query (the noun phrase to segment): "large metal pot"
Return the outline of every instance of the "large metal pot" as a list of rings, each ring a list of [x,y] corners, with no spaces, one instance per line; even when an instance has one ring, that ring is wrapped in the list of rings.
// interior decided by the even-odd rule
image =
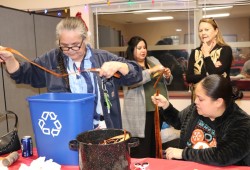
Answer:
[[[135,138],[132,138],[130,132],[125,132],[130,136],[126,140],[119,142],[107,144],[102,144],[104,140],[106,140],[119,135],[123,135],[125,131],[121,129],[101,129],[97,130],[93,130],[84,132],[78,135],[77,136],[76,140],[70,141],[69,145],[70,149],[79,151],[79,166],[81,170],[129,170],[131,161],[130,152],[130,147],[135,147],[139,145],[139,140]]]

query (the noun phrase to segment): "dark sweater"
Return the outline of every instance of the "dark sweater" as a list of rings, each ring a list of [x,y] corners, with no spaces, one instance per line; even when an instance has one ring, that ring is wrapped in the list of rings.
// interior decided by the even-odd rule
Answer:
[[[162,111],[162,115],[165,121],[177,129],[181,129],[180,141],[179,148],[184,149],[182,155],[183,159],[186,160],[191,161],[218,166],[239,165],[246,165],[250,166],[250,117],[247,113],[240,109],[236,103],[232,102],[225,111],[222,116],[218,117],[213,121],[215,129],[216,136],[217,146],[215,147],[204,149],[193,149],[187,147],[187,142],[190,138],[197,122],[201,116],[197,112],[195,104],[189,106],[180,112],[174,108],[171,104],[166,110]]]

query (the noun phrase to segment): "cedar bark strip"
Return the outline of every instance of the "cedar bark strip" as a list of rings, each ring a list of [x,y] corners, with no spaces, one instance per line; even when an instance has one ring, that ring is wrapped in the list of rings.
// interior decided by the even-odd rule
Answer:
[[[67,74],[63,74],[57,73],[42,66],[32,61],[28,58],[26,57],[18,51],[9,47],[6,47],[5,50],[6,50],[21,57],[22,58],[32,64],[49,73],[57,77],[63,77],[67,76],[71,74],[78,74],[78,72],[69,73]],[[100,70],[100,68],[89,68],[91,69],[79,70],[79,72],[97,72],[97,74]],[[116,73],[115,72],[114,77],[119,78],[122,76],[118,73]]]
[[[155,104],[154,121],[155,131],[155,135],[156,151],[156,158],[163,158],[162,153],[162,143],[160,131],[160,122],[159,113],[159,109],[157,104]],[[158,83],[162,77],[164,72],[165,71],[162,71],[154,85],[154,87],[156,90],[156,96],[158,96],[160,92],[159,89],[156,89]]]

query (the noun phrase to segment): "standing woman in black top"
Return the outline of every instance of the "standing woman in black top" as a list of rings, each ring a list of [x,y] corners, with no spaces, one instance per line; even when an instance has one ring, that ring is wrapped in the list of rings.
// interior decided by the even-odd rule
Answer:
[[[199,21],[199,25],[198,30],[201,43],[199,47],[193,50],[192,51],[189,60],[188,65],[188,69],[186,77],[188,83],[195,85],[197,83],[202,79],[208,75],[213,74],[218,74],[222,75],[230,80],[230,69],[233,59],[232,50],[230,46],[226,44],[219,29],[218,25],[213,18],[204,18]]]

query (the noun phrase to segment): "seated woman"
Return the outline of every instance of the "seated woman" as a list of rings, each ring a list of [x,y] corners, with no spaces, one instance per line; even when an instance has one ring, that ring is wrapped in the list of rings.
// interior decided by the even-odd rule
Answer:
[[[155,95],[151,97],[154,104],[156,104],[163,109],[162,114],[165,121],[177,129],[181,129],[180,143],[178,148],[171,148],[166,149],[166,159],[180,159],[218,166],[239,165],[246,165],[250,166],[250,116],[240,108],[233,100],[238,98],[233,92],[229,81],[225,78],[219,75],[214,74],[206,77],[199,82],[195,91],[196,96],[194,105],[193,103],[185,109],[181,111],[176,110],[168,100],[160,94],[157,96]]]

